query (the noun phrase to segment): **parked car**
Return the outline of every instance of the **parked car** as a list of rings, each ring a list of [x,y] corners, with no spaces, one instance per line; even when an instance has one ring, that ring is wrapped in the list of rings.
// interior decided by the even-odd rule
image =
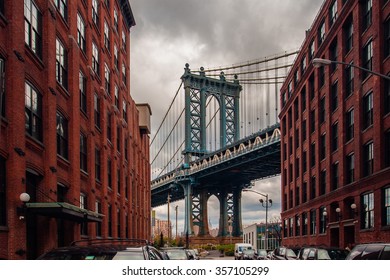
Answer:
[[[300,250],[298,254],[297,259],[302,260],[344,260],[348,254],[348,251],[343,249],[336,248],[316,247],[305,247]]]
[[[195,260],[199,260],[199,255],[196,250],[192,249],[187,249],[188,254],[192,255],[193,259]]]
[[[165,247],[160,249],[161,251],[166,253],[168,256],[170,260],[193,260],[194,258],[185,248],[181,247]]]
[[[297,257],[295,253],[292,249],[285,247],[279,247],[275,249],[274,250],[271,255],[271,260],[296,260]]]
[[[235,243],[234,254],[234,258],[235,260],[240,259],[243,252],[243,250],[248,249],[253,249],[253,246],[251,244],[247,243]]]
[[[82,240],[73,242],[70,246],[57,248],[49,251],[38,258],[40,260],[162,260],[163,257],[159,251],[152,246],[150,246],[146,240],[134,239],[95,239],[93,240]]]
[[[355,246],[350,252],[346,258],[346,260],[390,260],[390,243],[373,243],[369,244],[360,244]]]
[[[258,249],[256,255],[255,255],[257,260],[264,260],[268,259],[267,256],[268,253],[267,250],[263,249]]]
[[[242,253],[238,259],[243,260],[251,260],[256,259],[255,254],[255,250],[251,248],[249,249],[244,249],[242,252]]]

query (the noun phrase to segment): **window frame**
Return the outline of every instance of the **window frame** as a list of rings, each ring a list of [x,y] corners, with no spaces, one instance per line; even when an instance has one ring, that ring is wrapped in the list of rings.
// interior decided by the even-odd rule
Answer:
[[[370,229],[374,227],[374,223],[375,219],[374,214],[375,205],[374,198],[374,194],[373,192],[369,192],[361,195],[361,229]]]
[[[56,80],[58,84],[60,84],[66,91],[68,88],[68,65],[67,50],[65,46],[61,40],[57,37],[56,40]]]
[[[83,113],[87,114],[87,79],[84,73],[80,70],[79,73],[79,85],[80,103],[80,109]]]
[[[86,31],[85,22],[81,14],[78,11],[77,16],[77,42],[81,50],[85,55],[86,52]]]
[[[369,176],[373,174],[374,172],[374,144],[372,140],[371,140],[364,144],[363,147],[363,177]]]
[[[362,122],[363,120],[363,130],[367,129],[368,128],[373,125],[374,118],[374,114],[373,97],[373,93],[374,92],[370,91],[368,93],[363,96],[362,109],[363,117]]]
[[[27,2],[28,1],[24,1],[24,13],[25,43],[28,47],[38,58],[42,58],[42,14],[37,5],[36,5],[34,0],[30,0],[31,7],[28,7]],[[35,18],[37,22],[33,22],[33,18]],[[37,17],[33,16],[36,11]],[[26,14],[26,11],[28,11],[31,13]],[[38,28],[34,28],[35,25]]]
[[[84,171],[84,172],[88,173],[88,144],[87,137],[84,133],[80,132],[80,170]]]
[[[33,138],[41,142],[43,139],[43,101],[43,97],[33,85],[29,82],[25,80],[25,113],[29,118],[25,120],[26,132]],[[28,105],[28,100],[32,101]],[[33,108],[36,107],[36,109]]]
[[[58,155],[65,159],[68,159],[69,155],[69,148],[68,144],[69,134],[68,120],[67,119],[61,112],[57,110],[56,115],[56,122],[57,148],[57,155]],[[62,126],[62,131],[61,129]]]

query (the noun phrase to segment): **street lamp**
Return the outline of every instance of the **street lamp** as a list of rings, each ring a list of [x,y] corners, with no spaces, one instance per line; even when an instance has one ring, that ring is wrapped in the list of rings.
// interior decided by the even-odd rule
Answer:
[[[268,194],[263,194],[259,192],[249,189],[243,189],[243,191],[247,192],[251,192],[256,193],[264,197],[265,197],[265,202],[263,199],[259,199],[259,201],[265,209],[266,215],[266,219],[265,217],[266,222],[265,229],[265,247],[266,251],[268,248],[268,210],[272,205],[272,200],[268,198]]]
[[[313,66],[316,68],[323,67],[321,66],[326,66],[332,64],[339,64],[348,66],[353,67],[372,74],[383,78],[389,80],[390,80],[390,77],[377,72],[373,71],[369,69],[365,68],[355,65],[352,63],[347,63],[339,61],[334,61],[326,59],[320,58],[314,58],[312,61]]]

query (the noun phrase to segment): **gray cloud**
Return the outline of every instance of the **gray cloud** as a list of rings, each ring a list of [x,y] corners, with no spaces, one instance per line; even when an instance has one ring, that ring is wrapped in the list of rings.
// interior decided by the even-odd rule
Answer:
[[[137,25],[131,29],[131,94],[137,103],[150,103],[153,112],[152,121],[152,134],[155,132],[180,84],[180,80],[185,63],[189,62],[192,69],[197,69],[201,66],[208,67],[225,66],[272,55],[286,51],[298,49],[304,40],[306,30],[310,28],[323,0],[218,0],[204,1],[182,0],[130,0]],[[264,220],[265,213],[258,201],[259,197],[243,195],[243,223],[247,224]],[[268,192],[275,203],[270,210],[270,215],[280,215],[280,176],[256,183],[256,189],[261,192]],[[219,206],[215,199],[210,199],[210,207],[215,210],[209,212],[213,225],[217,225],[218,210]],[[166,220],[166,207],[159,207],[156,216]],[[184,210],[183,202],[178,202],[179,212]],[[179,228],[183,223],[183,215],[179,214]]]

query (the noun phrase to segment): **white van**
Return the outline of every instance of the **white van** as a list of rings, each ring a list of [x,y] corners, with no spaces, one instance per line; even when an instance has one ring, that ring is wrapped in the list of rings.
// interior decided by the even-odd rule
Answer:
[[[235,260],[240,259],[241,255],[242,254],[244,249],[253,249],[253,248],[252,244],[248,243],[235,243],[234,254]]]

